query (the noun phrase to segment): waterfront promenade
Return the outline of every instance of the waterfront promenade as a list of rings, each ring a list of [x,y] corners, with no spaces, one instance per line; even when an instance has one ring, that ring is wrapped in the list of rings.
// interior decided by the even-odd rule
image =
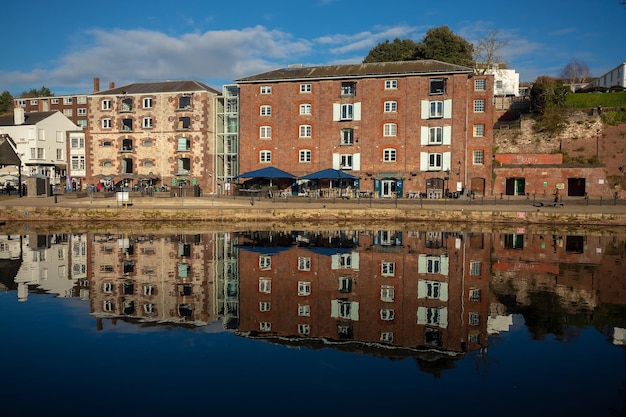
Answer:
[[[233,196],[172,197],[162,198],[143,196],[130,197],[128,204],[122,203],[113,195],[107,197],[91,195],[78,198],[68,195],[61,195],[54,197],[23,197],[2,195],[0,199],[0,220],[7,223],[42,222],[66,223],[83,222],[120,222],[195,221],[255,225],[261,226],[269,224],[306,225],[311,223],[337,225],[352,223],[370,224],[378,222],[455,222],[504,223],[512,225],[535,224],[548,224],[560,227],[606,226],[617,227],[626,227],[626,201],[609,199],[563,198],[563,206],[552,207],[550,198],[537,199],[522,197],[486,197],[432,200],[408,199],[341,198],[277,197],[272,198]]]

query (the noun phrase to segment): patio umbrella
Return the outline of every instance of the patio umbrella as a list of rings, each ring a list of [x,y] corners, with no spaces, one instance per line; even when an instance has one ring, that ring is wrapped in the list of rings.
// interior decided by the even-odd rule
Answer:
[[[0,175],[0,181],[8,182],[7,181],[18,183],[16,182],[19,180],[17,176],[10,174],[2,174],[4,175]]]
[[[296,179],[297,177],[292,174],[272,166],[261,168],[261,169],[245,172],[233,178],[245,178],[266,179],[270,180],[270,187],[272,184],[272,179]]]
[[[353,180],[357,179],[357,177],[337,169],[328,168],[300,177],[300,179],[305,180],[335,179],[338,180]]]

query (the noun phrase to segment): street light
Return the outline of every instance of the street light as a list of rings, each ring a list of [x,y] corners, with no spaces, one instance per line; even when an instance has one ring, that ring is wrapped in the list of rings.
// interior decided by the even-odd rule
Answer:
[[[447,199],[449,193],[448,182],[450,178],[450,170],[448,169],[445,171],[446,175],[444,178],[445,182],[445,188],[444,195]]]

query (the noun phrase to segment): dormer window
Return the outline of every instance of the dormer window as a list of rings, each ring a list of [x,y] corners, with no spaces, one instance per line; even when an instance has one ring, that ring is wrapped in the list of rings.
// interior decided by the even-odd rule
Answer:
[[[178,103],[178,109],[181,110],[190,110],[191,106],[191,97],[187,96],[183,96],[179,98]]]
[[[435,79],[430,79],[430,85],[429,94],[432,95],[441,95],[445,93],[446,81],[445,79],[441,78],[433,78]]]

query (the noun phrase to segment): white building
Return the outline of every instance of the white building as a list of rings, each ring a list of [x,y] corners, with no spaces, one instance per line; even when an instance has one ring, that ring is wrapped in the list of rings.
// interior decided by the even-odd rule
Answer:
[[[69,131],[77,131],[81,129],[59,111],[26,113],[23,108],[18,106],[14,110],[14,115],[0,116],[0,134],[7,134],[14,140],[16,153],[20,156],[22,163],[22,175],[29,177],[35,176],[48,178],[51,184],[59,184],[67,173],[67,135]]]
[[[596,87],[609,88],[618,86],[626,89],[626,62],[622,63],[605,74],[599,77],[590,83],[591,86]]]

